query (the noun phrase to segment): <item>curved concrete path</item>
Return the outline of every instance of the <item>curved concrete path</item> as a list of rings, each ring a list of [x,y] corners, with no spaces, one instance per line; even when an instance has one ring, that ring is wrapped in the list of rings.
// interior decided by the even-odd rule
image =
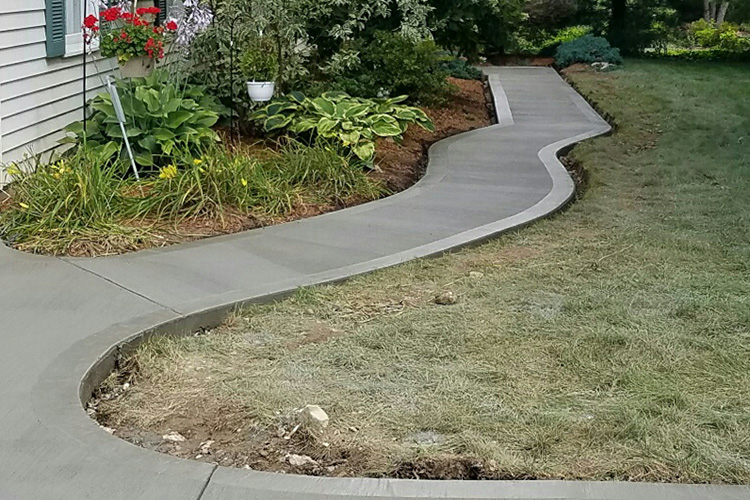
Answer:
[[[213,326],[231,306],[250,300],[264,300],[302,285],[331,281],[472,243],[547,215],[564,205],[573,194],[573,183],[555,157],[556,151],[577,141],[609,131],[609,127],[553,70],[537,68],[487,69],[497,103],[500,124],[443,141],[432,148],[428,175],[411,190],[381,201],[311,219],[187,245],[104,259],[60,259],[27,255],[0,247],[0,500],[123,500],[342,499],[363,496],[375,499],[440,497],[444,498],[633,499],[750,499],[749,488],[572,482],[441,482],[297,477],[220,468],[203,463],[186,461],[140,449],[105,433],[83,412],[81,402],[111,367],[117,346],[143,332],[189,332],[200,326]]]

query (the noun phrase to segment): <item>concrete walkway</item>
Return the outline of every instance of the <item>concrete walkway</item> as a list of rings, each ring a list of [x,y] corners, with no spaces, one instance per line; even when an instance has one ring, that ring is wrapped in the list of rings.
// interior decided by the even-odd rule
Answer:
[[[59,259],[22,254],[0,246],[0,500],[123,500],[342,499],[367,496],[371,499],[421,498],[656,499],[749,499],[750,488],[570,482],[443,482],[296,477],[221,468],[202,463],[180,460],[141,449],[104,433],[83,411],[81,401],[109,370],[119,345],[146,332],[189,332],[199,326],[212,326],[235,304],[264,299],[305,285],[332,281],[476,242],[552,213],[571,199],[574,185],[554,155],[561,147],[609,131],[609,126],[551,70],[536,68],[488,69],[501,124],[445,140],[432,148],[427,176],[413,188],[391,198],[307,220],[166,249],[102,259]]]

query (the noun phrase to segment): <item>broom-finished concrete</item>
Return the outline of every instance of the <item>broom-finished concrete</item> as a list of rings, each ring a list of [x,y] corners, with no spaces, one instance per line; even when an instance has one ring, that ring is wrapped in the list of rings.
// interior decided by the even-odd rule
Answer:
[[[537,68],[487,68],[500,124],[451,138],[432,146],[427,176],[414,187],[388,199],[302,221],[174,247],[100,259],[60,259],[23,254],[0,246],[0,500],[112,500],[355,499],[439,498],[610,499],[750,499],[750,489],[744,487],[692,486],[545,481],[533,482],[447,482],[299,477],[223,468],[182,460],[141,449],[107,434],[88,418],[81,403],[112,367],[114,355],[150,334],[186,333],[202,326],[214,326],[233,306],[255,300],[266,300],[305,285],[329,282],[477,242],[551,214],[570,201],[575,186],[555,156],[557,151],[578,141],[607,132],[609,127],[553,70]]]

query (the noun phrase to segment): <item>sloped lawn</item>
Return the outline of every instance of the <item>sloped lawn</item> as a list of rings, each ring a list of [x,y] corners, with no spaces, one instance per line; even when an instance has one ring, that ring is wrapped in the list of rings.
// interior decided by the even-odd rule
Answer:
[[[434,260],[414,262],[335,286],[300,291],[293,299],[248,310],[218,330],[190,338],[151,340],[127,363],[130,371],[106,381],[102,400],[93,401],[99,421],[126,439],[163,452],[232,466],[336,476],[364,475],[428,478],[540,478],[731,483],[750,483],[750,74],[744,66],[628,61],[623,70],[609,73],[573,72],[568,77],[618,122],[617,134],[578,146],[572,155],[590,172],[589,187],[583,198],[561,215],[478,248]],[[295,429],[289,415],[306,404],[319,404],[331,417],[330,427],[320,436]],[[459,298],[455,305],[437,306],[433,298],[448,289]],[[297,467],[289,465],[289,454],[307,455],[316,462]],[[187,439],[179,443],[161,439],[172,431]]]

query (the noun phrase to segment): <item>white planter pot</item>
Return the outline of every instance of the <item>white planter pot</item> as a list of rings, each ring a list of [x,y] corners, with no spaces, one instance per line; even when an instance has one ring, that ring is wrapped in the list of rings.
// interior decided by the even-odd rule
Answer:
[[[248,81],[247,84],[248,92],[251,99],[256,102],[265,102],[270,101],[273,97],[275,89],[275,82],[264,82]]]
[[[146,77],[150,76],[154,69],[154,60],[147,56],[131,57],[125,64],[120,65],[120,70],[122,78],[129,78]]]

